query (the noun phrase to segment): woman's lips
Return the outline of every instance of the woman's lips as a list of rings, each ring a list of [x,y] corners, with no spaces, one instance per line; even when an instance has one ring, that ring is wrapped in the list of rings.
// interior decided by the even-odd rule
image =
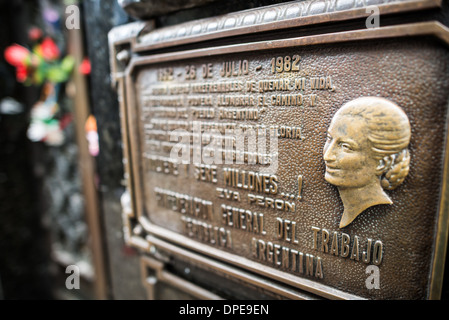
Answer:
[[[338,167],[326,165],[326,171],[331,173],[334,172],[335,172],[340,170]]]

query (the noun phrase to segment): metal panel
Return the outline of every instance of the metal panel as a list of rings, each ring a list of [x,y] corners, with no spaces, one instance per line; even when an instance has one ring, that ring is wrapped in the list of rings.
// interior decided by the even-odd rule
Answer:
[[[251,281],[252,277],[264,277],[263,289],[274,292],[281,282],[281,296],[292,298],[319,296],[334,299],[409,299],[440,298],[447,239],[447,135],[446,126],[449,83],[447,72],[449,33],[445,26],[434,21],[288,38],[228,44],[178,51],[151,53],[150,50],[230,35],[227,31],[205,32],[175,40],[170,37],[160,42],[152,38],[166,34],[181,34],[186,25],[142,33],[151,24],[139,23],[110,34],[114,79],[118,82],[121,104],[126,166],[129,192],[123,198],[126,241],[148,254],[151,248],[161,247],[176,257],[190,252],[218,270],[232,269],[234,276]],[[337,111],[347,103],[366,96],[381,98],[404,111],[412,127],[409,145],[410,165],[402,183],[393,191],[382,191],[386,201],[368,205],[348,223],[341,222],[349,207],[340,185],[325,177],[330,171],[324,153],[327,132]],[[310,20],[299,18],[284,25],[282,19],[265,25],[262,20],[247,28],[232,27],[232,36],[255,32],[294,27]],[[439,1],[406,1],[382,6],[387,13],[442,5]],[[360,16],[360,7],[326,15],[326,22]],[[369,265],[381,273],[382,283],[379,289],[372,289],[366,282]],[[239,137],[247,135],[245,143],[252,138],[250,131],[258,137],[244,149],[238,149]],[[255,16],[268,17],[274,6],[252,12]],[[201,22],[203,26],[227,21],[228,16]],[[251,11],[232,15],[235,19],[248,16]],[[355,118],[346,125],[355,125]],[[403,274],[414,275],[406,279]]]

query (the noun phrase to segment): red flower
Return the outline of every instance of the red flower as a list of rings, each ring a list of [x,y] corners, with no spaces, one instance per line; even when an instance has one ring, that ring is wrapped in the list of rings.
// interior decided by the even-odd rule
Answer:
[[[38,41],[43,35],[42,30],[40,28],[36,27],[33,27],[29,30],[28,35],[29,39],[33,41]]]
[[[28,77],[28,71],[26,66],[22,65],[16,67],[16,75],[17,81],[22,83],[26,81]]]
[[[10,46],[5,50],[4,55],[5,58],[8,63],[16,67],[23,67],[26,65],[26,61],[27,59],[30,55],[30,51],[26,48],[17,44],[15,44]]]
[[[60,54],[60,50],[59,49],[55,43],[50,37],[46,37],[42,42],[38,49],[38,54],[39,54],[46,60],[54,60],[58,59]]]
[[[84,58],[79,67],[79,72],[84,75],[89,75],[91,71],[91,64],[89,59],[88,58]]]

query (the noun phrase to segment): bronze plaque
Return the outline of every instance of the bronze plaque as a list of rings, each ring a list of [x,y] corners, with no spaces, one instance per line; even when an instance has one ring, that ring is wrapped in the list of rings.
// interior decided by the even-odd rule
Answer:
[[[293,288],[326,298],[361,299],[414,299],[437,298],[440,290],[447,237],[447,118],[449,91],[449,31],[436,21],[412,24],[276,40],[237,44],[155,54],[143,54],[151,45],[143,46],[131,60],[119,82],[122,104],[126,162],[131,206],[124,216],[128,242],[148,251],[153,239],[171,244]]]

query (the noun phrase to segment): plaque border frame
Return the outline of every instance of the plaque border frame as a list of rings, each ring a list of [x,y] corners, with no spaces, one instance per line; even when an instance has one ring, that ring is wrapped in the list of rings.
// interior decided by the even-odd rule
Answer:
[[[141,52],[193,43],[220,38],[291,28],[330,22],[350,20],[360,18],[366,18],[372,14],[366,11],[367,6],[358,6],[361,0],[353,0],[356,7],[344,10],[336,10],[335,5],[336,0],[307,0],[305,1],[295,1],[232,13],[213,18],[207,18],[155,30],[155,24],[153,20],[145,21],[139,21],[122,26],[115,27],[108,35],[109,43],[112,83],[115,88],[117,79],[123,76],[124,69],[119,67],[117,61],[117,46],[124,44],[133,52]],[[379,15],[386,15],[441,7],[443,0],[391,0],[392,2],[375,5],[379,8]],[[278,8],[284,8],[279,11],[287,11],[289,6],[296,5],[307,6],[307,14],[295,17],[282,19],[278,14],[273,21],[264,21],[265,12]],[[153,34],[162,40],[160,42],[154,42],[148,45],[143,43],[148,34]],[[314,2],[323,3],[326,12],[312,11],[311,7]],[[229,18],[239,20],[242,25],[231,27],[226,27],[226,22]],[[256,17],[254,23],[245,26],[244,20],[249,14]],[[182,34],[181,30],[191,28],[191,34]],[[210,23],[217,25],[217,29],[210,29]],[[199,31],[194,33],[193,30],[196,26],[200,26]]]
[[[124,157],[125,177],[128,184],[127,189],[129,200],[123,204],[123,214],[124,234],[126,243],[149,254],[151,248],[160,247],[162,243],[179,245],[179,250],[188,249],[225,263],[229,264],[307,292],[331,299],[364,299],[362,297],[345,292],[326,285],[267,266],[236,254],[223,251],[191,239],[184,235],[174,232],[153,224],[142,214],[142,200],[140,176],[136,170],[140,170],[139,159],[137,152],[139,144],[137,135],[131,133],[130,128],[139,121],[130,106],[135,106],[132,81],[132,74],[136,67],[158,63],[200,57],[206,55],[216,55],[283,48],[375,39],[420,36],[432,36],[442,41],[445,45],[449,46],[449,29],[440,23],[435,21],[390,26],[372,29],[356,30],[285,39],[245,43],[228,46],[219,46],[206,49],[197,49],[167,53],[162,53],[145,56],[132,56],[125,69],[112,68],[112,76],[119,95]],[[448,238],[449,218],[449,182],[447,178],[449,174],[449,143],[448,132],[446,132],[442,178],[442,186],[440,191],[438,215],[434,240],[434,248],[430,271],[430,279],[427,290],[427,299],[440,299],[441,295]],[[136,33],[115,41],[110,42],[112,54],[118,53],[117,46],[128,45],[132,48]],[[272,290],[276,288],[277,284],[266,283],[266,288]],[[139,22],[135,26],[137,31],[147,24]],[[238,275],[244,279],[245,275]],[[116,56],[111,56],[112,61]]]

